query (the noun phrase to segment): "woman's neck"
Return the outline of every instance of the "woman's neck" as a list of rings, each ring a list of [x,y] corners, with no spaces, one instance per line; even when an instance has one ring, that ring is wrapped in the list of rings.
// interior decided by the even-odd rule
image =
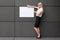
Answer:
[[[38,7],[41,8],[42,8],[42,6]]]

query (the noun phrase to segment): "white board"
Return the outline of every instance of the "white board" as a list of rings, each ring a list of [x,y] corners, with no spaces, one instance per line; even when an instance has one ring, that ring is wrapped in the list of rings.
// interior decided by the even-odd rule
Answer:
[[[19,7],[19,17],[34,17],[34,8],[23,7]]]

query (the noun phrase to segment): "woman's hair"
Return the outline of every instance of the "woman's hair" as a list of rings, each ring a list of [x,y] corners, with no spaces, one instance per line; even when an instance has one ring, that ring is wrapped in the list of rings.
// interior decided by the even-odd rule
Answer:
[[[37,3],[39,4],[43,3],[41,2]]]
[[[43,6],[42,2],[40,2],[36,5]]]

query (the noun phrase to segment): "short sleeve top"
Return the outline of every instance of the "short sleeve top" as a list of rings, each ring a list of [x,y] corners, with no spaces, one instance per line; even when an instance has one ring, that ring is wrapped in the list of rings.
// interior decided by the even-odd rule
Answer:
[[[41,15],[36,14],[36,16],[42,17],[42,14],[43,14],[43,8],[38,8],[37,12],[35,13],[42,13]]]

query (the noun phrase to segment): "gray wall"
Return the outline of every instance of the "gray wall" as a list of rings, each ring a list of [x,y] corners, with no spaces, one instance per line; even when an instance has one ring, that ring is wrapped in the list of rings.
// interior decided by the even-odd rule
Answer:
[[[44,15],[41,22],[41,35],[44,37],[60,37],[60,30],[59,32],[60,28],[60,0],[41,0],[39,1],[43,2],[44,6]]]
[[[0,38],[1,36],[5,37],[3,36],[7,37],[11,37],[16,36],[16,37],[23,36],[36,36],[36,34],[34,30],[33,31],[34,21],[35,23],[34,19],[36,18],[20,18],[19,15],[19,6],[26,6],[28,4],[35,5],[39,2],[41,1],[43,3],[44,7],[44,14],[42,18],[40,27],[41,31],[42,38],[43,37],[60,37],[60,31],[59,33],[60,27],[60,0],[31,0],[33,1],[29,0],[0,0]]]

